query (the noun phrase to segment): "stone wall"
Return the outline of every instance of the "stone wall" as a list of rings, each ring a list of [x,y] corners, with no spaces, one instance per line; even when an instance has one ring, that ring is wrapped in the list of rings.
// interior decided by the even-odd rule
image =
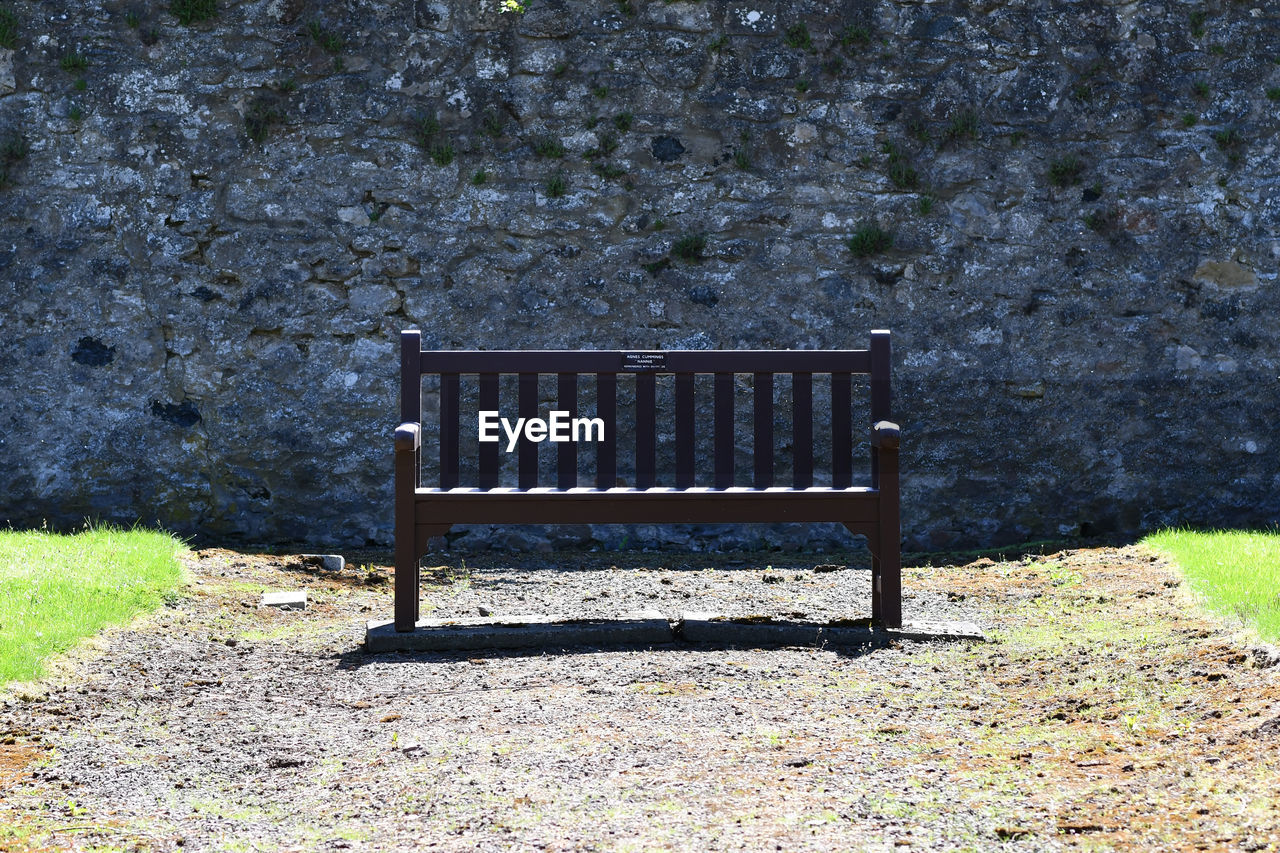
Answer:
[[[895,332],[896,416],[904,426],[904,536],[909,548],[978,545],[1075,534],[1135,532],[1163,524],[1266,524],[1280,518],[1280,367],[1277,263],[1280,258],[1280,6],[1258,2],[844,2],[531,0],[525,14],[501,13],[495,0],[175,0],[169,3],[2,0],[0,64],[0,304],[0,521],[72,525],[86,517],[153,522],[216,540],[347,545],[390,541],[390,431],[396,420],[397,332],[415,325],[439,348],[860,348],[873,327]],[[797,543],[803,531],[570,531],[556,542]]]

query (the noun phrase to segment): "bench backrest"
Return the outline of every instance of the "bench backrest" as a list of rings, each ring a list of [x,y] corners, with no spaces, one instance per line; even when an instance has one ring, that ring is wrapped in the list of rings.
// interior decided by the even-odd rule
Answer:
[[[596,489],[613,488],[617,483],[618,440],[616,425],[619,374],[635,374],[635,487],[655,487],[657,475],[657,376],[674,375],[675,488],[710,486],[720,490],[734,486],[734,378],[737,373],[753,375],[753,484],[756,489],[774,487],[774,375],[792,375],[792,488],[813,486],[813,374],[830,375],[832,488],[850,488],[853,474],[852,376],[867,375],[870,381],[870,424],[890,418],[890,332],[873,330],[868,350],[574,351],[422,351],[420,331],[412,330],[401,333],[401,421],[420,422],[423,376],[439,375],[439,488],[459,487],[460,376],[478,376],[479,410],[499,411],[500,375],[518,375],[517,414],[524,419],[538,417],[540,375],[556,375],[557,408],[577,416],[579,375],[594,376],[596,414],[604,420],[604,440],[596,444]],[[695,375],[713,375],[713,482],[699,482],[695,470]],[[557,443],[556,488],[578,487],[578,445],[573,442]],[[517,451],[519,489],[539,487],[538,444],[521,438]],[[478,469],[479,489],[498,487],[500,445],[486,442],[479,445]],[[871,485],[878,488],[875,452],[871,452]]]

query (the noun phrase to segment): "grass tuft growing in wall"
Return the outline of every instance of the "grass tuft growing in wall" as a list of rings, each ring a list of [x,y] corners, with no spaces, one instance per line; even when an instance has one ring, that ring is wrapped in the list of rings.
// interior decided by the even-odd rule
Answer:
[[[180,581],[181,569],[176,557],[183,544],[166,533],[142,530],[126,530],[99,525],[72,536],[38,531],[0,531],[0,683],[40,677],[47,657],[70,648],[80,639],[108,625],[124,623],[137,614],[158,606]]]
[[[314,43],[327,53],[335,56],[342,51],[345,46],[345,40],[339,33],[327,29],[318,21],[311,21],[307,27],[307,31]]]
[[[1100,235],[1114,234],[1119,226],[1119,211],[1113,207],[1108,207],[1089,212],[1082,217],[1084,224],[1091,230]]]
[[[0,136],[0,189],[6,188],[12,184],[13,167],[27,156],[28,150],[28,145],[24,137],[18,131],[9,131]]]
[[[261,143],[267,138],[272,128],[282,123],[285,117],[283,111],[277,107],[272,100],[262,97],[258,97],[249,102],[245,114],[245,127],[247,136],[255,143]]]
[[[18,20],[15,14],[7,8],[0,7],[0,48],[15,49],[17,45],[18,33]]]
[[[549,135],[546,135],[535,138],[532,142],[532,148],[535,154],[541,157],[551,159],[560,159],[565,156],[566,150],[562,142],[556,137]]]
[[[1054,186],[1061,187],[1080,183],[1083,170],[1083,164],[1075,155],[1068,155],[1063,157],[1055,159],[1050,162],[1048,173],[1049,179]]]
[[[593,165],[593,170],[604,179],[614,179],[622,176],[626,174],[627,170],[621,166],[607,162],[601,162]]]
[[[860,47],[864,47],[870,44],[871,40],[871,32],[868,27],[861,25],[847,25],[841,33],[839,39],[840,44],[843,48],[848,49],[856,46]]]
[[[784,43],[789,47],[801,49],[807,51],[813,51],[813,45],[812,37],[805,22],[799,22],[788,27],[784,36]]]
[[[437,166],[442,167],[447,166],[452,163],[455,158],[456,154],[455,148],[451,142],[443,141],[432,145],[429,149],[429,154],[432,160]]]
[[[919,172],[910,164],[905,153],[900,146],[891,141],[886,141],[882,146],[884,151],[888,156],[887,175],[894,186],[900,189],[913,189],[919,184]]]
[[[169,10],[177,19],[180,25],[187,26],[216,18],[218,13],[216,0],[171,0]]]
[[[693,233],[683,235],[673,243],[671,251],[672,255],[686,262],[696,262],[703,259],[707,241],[706,235],[701,233]]]
[[[453,158],[458,154],[453,149],[453,142],[436,142],[427,153],[431,155],[431,162],[440,167],[446,167],[453,162]]]
[[[70,51],[61,57],[59,63],[61,69],[69,73],[74,73],[79,74],[88,68],[89,63],[87,57],[76,51]]]
[[[505,131],[505,124],[500,113],[494,110],[490,109],[485,111],[481,119],[481,130],[484,135],[494,139],[501,137]]]
[[[885,230],[875,223],[865,223],[857,228],[853,235],[848,239],[848,246],[854,257],[863,258],[882,253],[886,251],[892,247],[894,238],[892,232]]]
[[[548,179],[545,186],[546,194],[551,198],[562,198],[567,192],[567,182],[562,172],[557,172]]]
[[[1189,22],[1191,34],[1194,38],[1201,38],[1205,33],[1204,25],[1206,20],[1207,14],[1205,10],[1193,10],[1189,15]]]
[[[430,148],[436,136],[441,131],[441,125],[436,115],[421,115],[410,119],[410,127],[413,137],[417,144],[425,149]]]
[[[957,141],[965,139],[973,140],[978,137],[979,119],[978,114],[974,109],[966,107],[957,111],[952,114],[945,136],[948,141]]]

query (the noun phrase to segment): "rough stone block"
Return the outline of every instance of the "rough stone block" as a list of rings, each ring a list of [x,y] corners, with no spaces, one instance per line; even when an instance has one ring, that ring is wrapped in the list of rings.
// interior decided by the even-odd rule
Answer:
[[[986,638],[984,633],[976,623],[968,621],[905,621],[903,627],[898,629],[888,629],[887,634],[893,639],[920,641],[970,641],[985,642]]]
[[[367,623],[365,648],[368,653],[395,651],[441,651],[486,649],[615,645],[650,645],[671,643],[675,639],[670,623],[657,611],[644,611],[625,615],[617,619],[567,619],[555,616],[519,616],[432,620],[419,620],[412,632],[397,632],[392,621],[371,621]]]
[[[261,602],[261,607],[272,607],[284,610],[305,610],[307,606],[307,593],[304,591],[264,592]]]
[[[299,556],[304,565],[319,568],[327,571],[338,572],[342,571],[345,567],[345,559],[342,555],[332,554],[303,554]]]

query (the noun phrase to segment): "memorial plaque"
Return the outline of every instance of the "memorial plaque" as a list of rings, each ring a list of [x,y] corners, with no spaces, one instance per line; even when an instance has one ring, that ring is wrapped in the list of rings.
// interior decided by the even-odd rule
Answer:
[[[622,354],[622,372],[660,372],[666,370],[666,352],[645,351],[647,352],[627,352]]]

